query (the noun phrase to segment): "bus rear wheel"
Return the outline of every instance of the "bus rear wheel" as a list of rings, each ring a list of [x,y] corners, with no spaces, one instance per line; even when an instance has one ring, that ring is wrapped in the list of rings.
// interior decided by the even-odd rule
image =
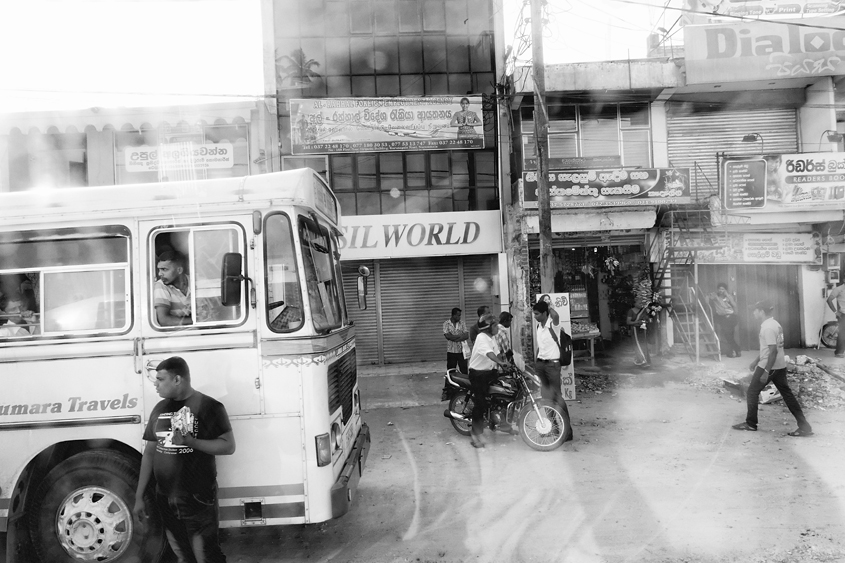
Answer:
[[[30,511],[30,526],[32,542],[42,563],[58,563],[86,561],[125,563],[159,562],[164,546],[164,534],[151,497],[146,500],[147,511],[150,517],[142,528],[135,523],[132,512],[139,473],[134,464],[124,456],[116,453],[101,451],[80,453],[62,462],[50,471],[36,492]]]

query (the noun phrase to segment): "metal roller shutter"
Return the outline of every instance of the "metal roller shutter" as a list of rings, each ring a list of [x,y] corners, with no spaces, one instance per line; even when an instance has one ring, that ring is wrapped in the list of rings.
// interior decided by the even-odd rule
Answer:
[[[798,137],[797,114],[796,109],[754,109],[711,111],[695,111],[686,105],[670,106],[667,113],[668,153],[670,165],[676,167],[688,167],[690,171],[690,182],[693,199],[702,199],[718,193],[717,152],[724,152],[733,155],[751,154],[772,153],[798,153]],[[743,135],[757,132],[762,136],[763,142],[747,143],[742,141]]]
[[[798,280],[801,266],[796,265],[774,264],[720,265],[699,265],[699,285],[704,292],[715,291],[719,282],[727,282],[731,291],[736,292],[739,326],[737,333],[738,343],[743,350],[758,351],[759,324],[754,318],[751,308],[758,300],[769,299],[774,305],[773,317],[782,325],[784,332],[784,344],[786,348],[801,347],[800,293]]]
[[[494,256],[467,256],[462,258],[463,318],[467,326],[475,319],[478,307],[482,305],[491,306],[492,313],[499,314],[499,307],[494,304],[493,286]]]
[[[456,257],[427,258],[384,260],[379,263],[380,308],[382,324],[383,360],[385,364],[446,359],[446,342],[442,330],[442,323],[448,319],[452,308],[460,305],[459,263]]]
[[[356,355],[358,364],[377,364],[379,360],[378,345],[379,330],[378,326],[377,301],[375,266],[373,261],[356,260],[352,262],[342,262],[342,270],[344,290],[349,317],[356,329]],[[357,268],[362,265],[368,267],[371,273],[368,283],[369,293],[367,297],[367,310],[358,309],[357,294]]]

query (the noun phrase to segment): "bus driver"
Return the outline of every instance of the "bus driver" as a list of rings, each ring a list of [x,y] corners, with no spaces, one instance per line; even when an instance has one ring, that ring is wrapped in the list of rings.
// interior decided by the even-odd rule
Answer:
[[[190,277],[185,273],[185,257],[177,251],[167,250],[158,257],[157,267],[158,277],[154,289],[154,303],[157,321],[160,326],[176,326],[192,324],[191,313]]]

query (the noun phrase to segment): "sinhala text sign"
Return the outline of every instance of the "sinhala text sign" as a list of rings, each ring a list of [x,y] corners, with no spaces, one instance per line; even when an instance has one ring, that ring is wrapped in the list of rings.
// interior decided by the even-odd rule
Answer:
[[[550,171],[548,182],[551,208],[594,207],[681,204],[690,202],[689,177],[689,170],[685,168],[671,169],[630,169],[559,171]],[[523,172],[524,208],[537,208],[538,202],[536,172]]]
[[[821,238],[818,232],[812,233],[730,233],[718,235],[712,234],[706,240],[700,237],[687,237],[686,243],[698,246],[719,246],[722,248],[707,250],[697,250],[696,261],[700,263],[731,263],[740,264],[759,263],[782,264],[821,264],[822,257]],[[677,240],[675,244],[681,248],[686,242],[682,240]]]
[[[124,162],[127,172],[157,172],[161,170],[180,170],[222,168],[232,168],[234,163],[234,151],[231,143],[222,142],[201,144],[187,143],[174,143],[155,146],[125,147],[124,152]]]
[[[502,252],[500,211],[477,211],[473,212],[461,212],[344,216],[341,225],[342,236],[339,240],[342,260],[353,260],[456,255],[495,254]]]
[[[480,96],[466,97],[434,96],[430,97],[294,99],[290,103],[292,153],[296,155],[362,152],[461,149],[484,149],[483,113]]]
[[[816,208],[845,209],[845,153],[804,153],[800,154],[764,155],[756,157],[728,158],[723,162],[722,193],[725,210],[743,212],[780,212]]]
[[[570,304],[569,293],[552,293],[538,295],[536,300],[546,300],[551,308],[555,310],[559,316],[560,328],[572,336]],[[561,366],[561,392],[565,400],[576,400],[574,364],[574,358],[569,366]],[[539,325],[536,321],[532,321],[534,333],[534,357],[537,358],[537,347],[536,330]]]

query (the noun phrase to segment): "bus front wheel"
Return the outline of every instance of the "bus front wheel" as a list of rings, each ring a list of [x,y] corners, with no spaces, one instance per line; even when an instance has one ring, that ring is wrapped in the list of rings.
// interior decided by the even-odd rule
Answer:
[[[134,521],[132,512],[139,471],[127,457],[113,452],[100,451],[80,453],[62,462],[50,471],[36,492],[30,512],[30,526],[32,541],[42,563],[93,561],[104,561],[126,563],[159,561],[164,547],[164,534],[151,497],[146,502],[150,517],[142,528]]]

